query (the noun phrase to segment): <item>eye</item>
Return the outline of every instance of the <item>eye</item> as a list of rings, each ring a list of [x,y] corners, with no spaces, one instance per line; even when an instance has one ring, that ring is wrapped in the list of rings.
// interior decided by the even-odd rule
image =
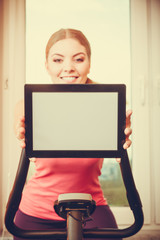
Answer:
[[[75,61],[79,63],[84,61],[84,58],[76,58]]]
[[[57,58],[53,59],[53,62],[58,63],[62,63],[63,61],[64,60],[60,58]]]

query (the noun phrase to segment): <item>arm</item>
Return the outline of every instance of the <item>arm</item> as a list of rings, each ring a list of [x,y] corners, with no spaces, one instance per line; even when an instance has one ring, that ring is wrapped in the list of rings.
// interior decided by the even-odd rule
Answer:
[[[124,132],[126,136],[126,140],[123,146],[124,149],[127,149],[129,146],[130,148],[130,146],[132,142],[129,138],[129,137],[132,133],[131,124],[131,120],[132,110],[128,110],[126,113],[126,127],[124,131]]]
[[[14,115],[14,131],[17,138],[18,139],[20,140],[20,146],[23,148],[25,148],[25,125],[24,108],[24,101],[22,100],[18,102],[15,108]]]

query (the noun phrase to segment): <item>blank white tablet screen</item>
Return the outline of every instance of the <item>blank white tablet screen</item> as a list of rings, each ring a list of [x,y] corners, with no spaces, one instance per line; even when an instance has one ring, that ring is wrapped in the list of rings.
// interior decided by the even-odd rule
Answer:
[[[32,120],[33,130],[33,150],[52,150],[114,150],[118,150],[118,92],[53,92],[32,92],[32,112],[33,116]]]

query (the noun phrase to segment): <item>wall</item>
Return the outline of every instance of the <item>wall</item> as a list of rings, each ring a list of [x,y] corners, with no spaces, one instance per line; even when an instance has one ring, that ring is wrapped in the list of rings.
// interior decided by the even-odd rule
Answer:
[[[5,211],[6,205],[11,188],[13,184],[14,179],[18,163],[20,154],[20,149],[18,143],[15,139],[13,128],[13,120],[15,104],[21,99],[23,98],[23,88],[25,80],[25,1],[21,0],[1,0],[0,3],[3,8],[1,7],[2,14],[0,14],[2,27],[1,29],[2,33],[1,44],[1,60],[3,64],[0,64],[1,68],[1,89],[0,87],[1,95],[1,104],[0,108],[1,114],[1,122],[0,126],[2,131],[3,141],[1,141],[1,169],[1,181],[3,185],[1,183],[1,189],[0,200],[1,204],[0,209],[1,223],[4,218]],[[1,225],[2,228],[2,222]]]

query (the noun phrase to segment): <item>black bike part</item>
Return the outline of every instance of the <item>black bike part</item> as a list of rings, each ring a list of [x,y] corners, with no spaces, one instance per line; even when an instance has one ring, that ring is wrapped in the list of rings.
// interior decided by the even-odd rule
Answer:
[[[88,218],[94,211],[96,207],[96,204],[94,200],[91,201],[87,200],[70,200],[72,201],[66,200],[66,201],[64,200],[60,202],[59,203],[57,199],[57,201],[55,201],[54,206],[55,212],[61,217],[65,219],[67,219],[67,215],[68,211],[70,211],[76,209],[79,211],[81,211],[83,214],[84,218]]]
[[[41,231],[37,230],[25,230],[20,228],[16,226],[14,222],[14,218],[18,209],[21,199],[22,192],[25,184],[28,171],[30,162],[25,153],[25,149],[22,149],[20,160],[17,171],[16,176],[12,190],[10,194],[6,209],[5,218],[5,225],[8,231],[15,236],[26,239],[31,239],[29,238],[36,239],[53,239],[53,237],[56,239],[64,239],[67,237],[67,233],[65,229],[59,230],[52,230],[54,231],[49,230],[45,230]]]
[[[123,180],[126,189],[126,193],[129,205],[133,213],[134,219],[134,223],[130,227],[123,229],[93,229],[95,230],[88,229],[84,229],[84,236],[87,238],[102,238],[102,239],[107,237],[114,238],[125,238],[131,236],[135,234],[141,229],[143,225],[144,219],[142,208],[142,204],[140,198],[140,197],[136,188],[131,169],[130,164],[128,157],[127,151],[125,151],[125,152],[121,159],[120,167]]]
[[[59,230],[52,230],[54,231],[48,230],[25,230],[18,227],[14,224],[14,218],[20,202],[21,198],[22,191],[24,186],[27,175],[29,165],[29,161],[26,157],[25,151],[23,148],[15,180],[8,202],[5,217],[5,224],[8,231],[12,234],[18,237],[24,238],[41,239],[65,239],[67,236],[67,232],[65,229]],[[128,157],[126,150],[123,156],[122,155],[120,166],[123,179],[127,194],[129,205],[133,213],[135,221],[134,224],[127,228],[123,229],[109,229],[105,228],[101,229],[83,229],[83,237],[88,238],[108,238],[106,237],[115,238],[123,238],[131,236],[135,234],[140,230],[143,225],[143,215],[142,206],[139,195],[136,189],[134,181],[132,174]]]
[[[83,238],[83,234],[82,223],[81,221],[83,217],[83,213],[80,211],[76,211],[72,210],[74,211],[70,211],[68,212],[67,221],[67,239],[72,240],[82,240]]]

